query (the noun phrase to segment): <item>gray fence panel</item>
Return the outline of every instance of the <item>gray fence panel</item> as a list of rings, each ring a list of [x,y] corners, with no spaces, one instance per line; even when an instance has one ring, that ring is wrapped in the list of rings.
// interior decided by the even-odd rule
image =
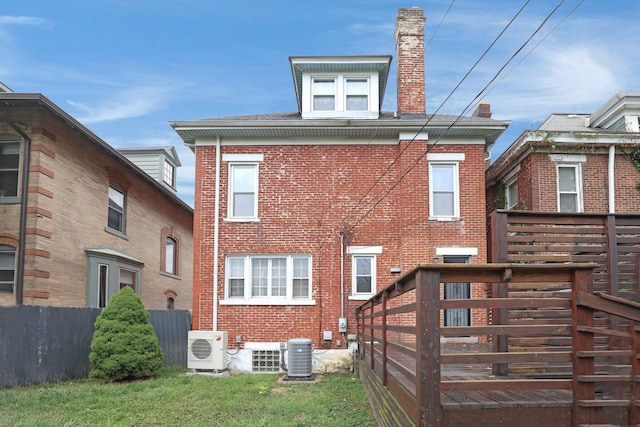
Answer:
[[[188,332],[191,328],[191,316],[189,311],[185,310],[149,310],[150,322],[154,328],[164,355],[164,360],[163,362],[165,366],[187,366],[187,348]]]
[[[72,308],[28,306],[0,307],[0,388],[58,381],[86,377],[90,370],[89,356],[95,321],[101,310],[93,308]],[[150,321],[159,339],[164,356],[164,365],[187,366],[187,336],[191,326],[190,312],[183,310],[159,310],[150,312]]]

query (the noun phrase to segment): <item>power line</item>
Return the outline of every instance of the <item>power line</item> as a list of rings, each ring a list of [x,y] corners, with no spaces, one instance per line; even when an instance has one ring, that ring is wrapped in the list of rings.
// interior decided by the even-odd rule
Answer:
[[[380,182],[402,156],[417,137],[426,127],[435,116],[444,106],[453,95],[457,91],[461,85],[495,45],[526,7],[530,2],[532,0],[526,0],[524,4],[512,18],[505,27],[485,50],[479,58],[458,83],[430,117],[427,120],[400,152],[385,170],[365,193],[362,197],[345,216],[342,222],[346,224],[346,219],[350,216],[352,212],[359,208],[359,206]]]
[[[556,6],[545,18],[542,22],[530,36],[516,51],[502,67],[497,72],[493,77],[467,106],[457,118],[445,129],[448,131],[462,118],[464,114],[469,108],[486,90],[496,79],[506,67],[526,46],[531,40],[542,28],[546,23],[558,10],[565,0],[561,0]],[[400,177],[378,200],[375,204],[364,213],[361,217],[357,219],[349,229],[350,232],[383,201],[417,165],[420,161],[439,141],[443,137],[440,135],[437,140],[424,151],[421,155],[416,158]],[[528,0],[508,25],[510,25],[529,2]],[[508,27],[507,25],[498,37],[500,37]],[[497,39],[491,44],[490,49],[495,43]],[[426,123],[421,129],[426,128]],[[478,64],[479,60],[474,66]],[[468,72],[465,77],[469,75]],[[414,140],[413,138],[410,143]]]

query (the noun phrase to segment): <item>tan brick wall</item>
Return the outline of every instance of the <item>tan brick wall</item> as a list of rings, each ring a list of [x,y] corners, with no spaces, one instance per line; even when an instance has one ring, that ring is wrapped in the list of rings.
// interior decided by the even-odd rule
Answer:
[[[166,309],[165,290],[172,289],[177,295],[175,308],[191,309],[193,260],[192,217],[188,212],[174,204],[143,180],[56,117],[43,111],[41,118],[30,113],[14,118],[29,125],[27,131],[32,140],[31,161],[29,184],[24,291],[24,304],[63,306],[86,306],[87,265],[86,246],[100,246],[116,249],[145,263],[142,271],[140,296],[148,309]],[[131,185],[127,193],[126,226],[127,240],[106,232],[109,178],[107,168],[118,171]],[[161,234],[162,227],[173,227],[181,238],[181,278],[176,278],[160,274],[162,241]],[[19,205],[7,206],[0,205],[0,209],[4,209],[2,232],[6,229],[17,234],[18,213]],[[0,303],[9,303],[4,297]]]

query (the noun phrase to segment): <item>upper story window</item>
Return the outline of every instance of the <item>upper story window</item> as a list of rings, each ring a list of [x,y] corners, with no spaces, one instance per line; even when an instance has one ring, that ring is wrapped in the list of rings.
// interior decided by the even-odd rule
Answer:
[[[171,274],[176,274],[176,267],[177,243],[172,237],[167,237],[165,240],[165,267],[164,272]]]
[[[108,219],[107,229],[115,231],[125,235],[126,193],[121,189],[112,183],[109,187]]]
[[[15,272],[15,261],[16,249],[13,247],[5,245],[0,245],[0,292],[7,292],[12,293],[14,288]]]
[[[514,180],[506,185],[505,193],[506,199],[506,209],[512,209],[517,206],[518,202],[519,202],[518,197],[518,189],[517,180]]]
[[[164,159],[163,178],[164,183],[165,183],[173,188],[175,188],[175,168],[169,161],[165,160]]]
[[[460,212],[459,163],[465,159],[464,153],[434,153],[427,156],[429,163],[429,204],[430,208],[429,217],[432,219],[438,219],[443,220],[459,218]]]
[[[354,75],[338,74],[336,75],[320,75],[310,77],[311,87],[311,106],[305,117],[369,117],[372,110],[370,100],[375,97],[374,92],[378,87],[372,87],[372,80],[378,81],[374,75]]]
[[[558,212],[583,212],[582,186],[581,179],[581,164],[558,164],[557,169],[558,206]]]
[[[239,163],[235,164],[231,163],[229,166],[229,202],[228,217],[231,219],[256,219],[258,216],[258,164]]]
[[[280,305],[313,304],[311,297],[311,257],[303,255],[280,255],[266,256],[247,255],[243,256],[231,256],[227,257],[226,271],[225,304],[273,304]]]
[[[19,166],[20,156],[20,141],[13,135],[0,136],[0,203],[5,202],[18,202],[18,197]]]

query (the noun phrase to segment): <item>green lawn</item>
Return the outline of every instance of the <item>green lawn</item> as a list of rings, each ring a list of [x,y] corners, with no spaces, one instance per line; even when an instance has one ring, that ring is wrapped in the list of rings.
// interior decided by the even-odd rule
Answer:
[[[219,378],[186,375],[184,370],[163,368],[157,379],[126,383],[103,383],[88,379],[45,385],[0,390],[0,425],[5,426],[156,426],[160,425],[179,426],[376,426],[361,380],[356,377],[344,375],[324,375],[316,382],[278,382],[280,376],[240,374]]]

